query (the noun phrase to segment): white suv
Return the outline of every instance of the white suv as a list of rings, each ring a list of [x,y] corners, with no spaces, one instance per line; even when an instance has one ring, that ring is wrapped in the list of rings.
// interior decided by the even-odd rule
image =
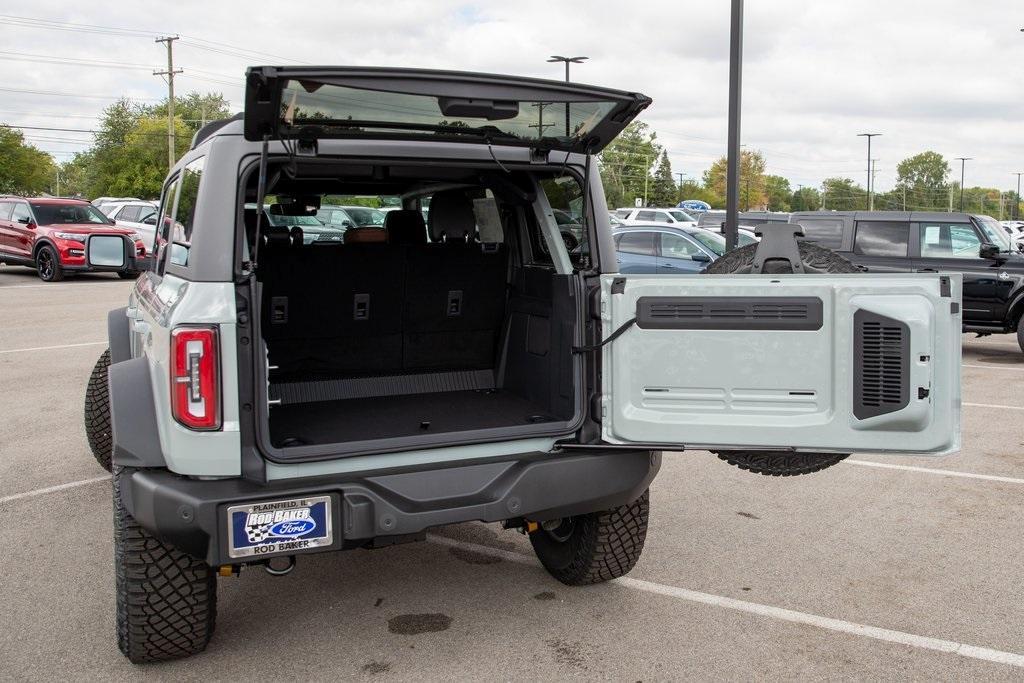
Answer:
[[[697,221],[683,210],[676,208],[623,208],[616,211],[621,221],[626,224],[641,224],[662,223],[680,226],[697,226]]]

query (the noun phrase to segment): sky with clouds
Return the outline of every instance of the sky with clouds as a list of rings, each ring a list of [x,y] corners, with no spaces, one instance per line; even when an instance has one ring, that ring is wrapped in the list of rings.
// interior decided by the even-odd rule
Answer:
[[[643,115],[669,152],[674,170],[697,178],[726,148],[729,2],[725,0],[638,2],[519,0],[504,3],[439,0],[397,0],[285,3],[177,0],[173,3],[0,1],[0,122],[16,125],[89,130],[104,106],[123,96],[152,102],[166,95],[166,85],[150,72],[166,67],[166,51],[153,38],[171,33],[182,37],[175,45],[178,91],[221,91],[240,111],[244,68],[254,64],[281,63],[377,65],[458,69],[561,79],[563,66],[544,61],[553,54],[589,56],[588,63],[573,66],[573,80],[643,92],[655,100]],[[872,145],[877,164],[876,190],[890,189],[899,160],[929,148],[948,157],[969,156],[966,184],[1011,189],[1024,169],[1024,0],[874,0],[846,1],[746,0],[742,142],[765,153],[769,171],[810,187],[835,174],[866,181],[866,144],[857,132],[882,132]],[[89,132],[26,130],[32,143],[62,159],[87,146]],[[33,20],[64,23],[63,28],[42,28]]]

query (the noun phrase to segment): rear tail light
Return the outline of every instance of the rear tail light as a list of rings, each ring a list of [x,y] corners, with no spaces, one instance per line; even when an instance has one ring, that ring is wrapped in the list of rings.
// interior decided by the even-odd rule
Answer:
[[[172,412],[176,421],[192,430],[215,430],[221,427],[221,402],[219,380],[218,337],[216,328],[206,327],[178,327],[171,331],[171,352]]]

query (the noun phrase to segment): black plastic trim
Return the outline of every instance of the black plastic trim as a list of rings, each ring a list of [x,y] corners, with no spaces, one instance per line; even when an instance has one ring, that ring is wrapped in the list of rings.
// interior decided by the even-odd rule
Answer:
[[[108,347],[110,351],[110,364],[115,364],[131,359],[130,342],[130,322],[126,314],[127,306],[109,311],[107,317]]]
[[[185,478],[165,470],[135,470],[122,483],[123,499],[131,514],[142,526],[166,542],[214,566],[241,561],[228,558],[223,508],[228,505],[313,495],[330,495],[334,501],[335,544],[315,552],[370,545],[374,539],[421,533],[431,527],[477,520],[490,522],[522,517],[540,521],[608,509],[636,500],[651,483],[661,466],[661,453],[647,451],[607,452],[588,454],[554,455],[547,453],[525,453],[503,459],[417,471],[333,476],[271,482],[263,485],[240,478],[204,481]]]
[[[645,329],[735,330],[820,330],[823,324],[823,301],[816,297],[648,297],[637,299],[636,318],[638,327]]]
[[[112,460],[114,465],[128,467],[164,467],[166,463],[160,447],[159,434],[152,387],[147,359],[141,357],[110,365],[109,372],[110,404],[112,435],[114,444]]]
[[[910,403],[910,331],[908,325],[901,321],[861,309],[854,314],[854,367],[853,404],[855,417],[860,420],[900,411]],[[869,335],[875,339],[868,340]]]

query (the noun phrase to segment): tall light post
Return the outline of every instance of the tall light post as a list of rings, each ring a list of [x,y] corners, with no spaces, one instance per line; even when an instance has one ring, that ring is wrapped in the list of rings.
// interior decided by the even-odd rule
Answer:
[[[730,63],[728,129],[727,148],[726,218],[724,228],[727,252],[735,248],[738,240],[740,167],[741,163],[741,129],[742,54],[743,36],[743,0],[732,0],[731,5],[730,30]]]
[[[961,176],[960,191],[959,210],[962,214],[964,207],[964,189],[965,167],[965,162],[968,160],[972,160],[972,158],[957,157],[956,159],[961,161]]]
[[[1020,195],[1021,189],[1021,176],[1024,175],[1024,172],[1016,172],[1013,174],[1017,176],[1017,188],[1015,200],[1014,204],[1013,217],[1014,220],[1019,220],[1019,206],[1021,199]]]
[[[871,188],[872,182],[871,142],[873,137],[883,135],[880,133],[858,133],[857,137],[867,137],[867,183],[866,187],[867,191],[867,210],[873,210],[873,201]]]
[[[551,63],[565,62],[565,81],[570,83],[570,64],[575,63],[580,64],[589,58],[585,56],[581,56],[567,57],[559,55],[552,55],[547,61]],[[566,137],[571,137],[570,107],[570,103],[566,101],[565,108],[565,133]]]

